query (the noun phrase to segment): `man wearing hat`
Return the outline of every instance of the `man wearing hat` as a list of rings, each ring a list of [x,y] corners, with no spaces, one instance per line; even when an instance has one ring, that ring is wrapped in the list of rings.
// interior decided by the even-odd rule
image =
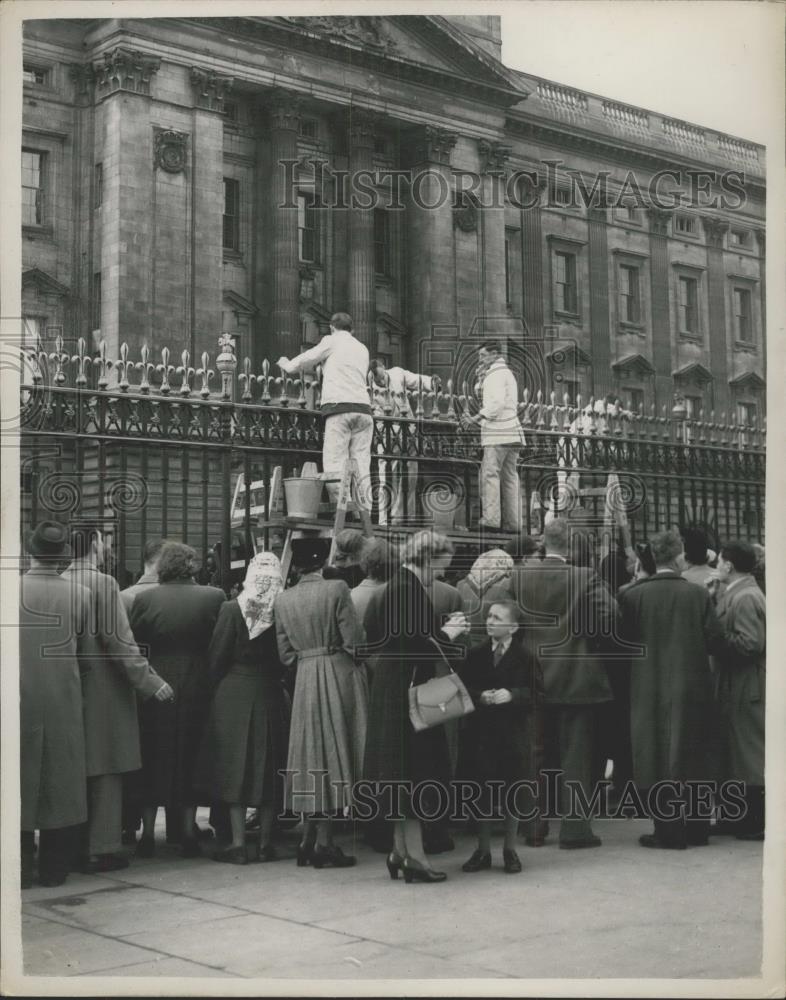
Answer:
[[[72,587],[58,575],[58,562],[69,557],[68,530],[58,522],[43,521],[34,529],[27,541],[31,569],[20,580],[20,740],[22,889],[33,886],[34,831],[39,830],[39,881],[46,887],[64,883],[76,850],[78,827],[87,819],[85,757],[80,660],[87,627],[90,596],[81,586]]]
[[[75,587],[84,587],[90,593],[90,626],[84,647],[89,671],[85,676],[83,688],[88,794],[88,825],[81,870],[86,873],[103,873],[127,867],[128,861],[119,854],[122,846],[122,775],[141,768],[141,757],[136,694],[143,700],[154,696],[160,701],[170,701],[174,697],[172,689],[151,667],[135,643],[117,582],[101,571],[104,555],[104,540],[100,528],[94,524],[78,523],[72,528],[70,541],[74,559],[62,578]]]

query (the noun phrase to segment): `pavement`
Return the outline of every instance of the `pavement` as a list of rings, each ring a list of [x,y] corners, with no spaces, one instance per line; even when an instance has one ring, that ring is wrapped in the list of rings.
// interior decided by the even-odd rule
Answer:
[[[155,859],[133,861],[128,869],[105,876],[72,875],[60,889],[37,887],[22,893],[22,927],[25,974],[40,976],[255,978],[342,980],[394,979],[669,978],[734,978],[760,975],[762,844],[713,837],[709,846],[679,851],[644,850],[636,841],[651,825],[637,820],[596,821],[604,846],[593,850],[561,851],[552,835],[541,848],[519,847],[524,873],[508,876],[501,869],[501,839],[493,842],[494,869],[468,876],[459,869],[476,845],[470,834],[458,833],[454,852],[431,859],[449,878],[440,886],[391,882],[382,855],[342,834],[336,840],[359,857],[357,867],[345,870],[297,868],[293,859],[242,867],[215,863],[208,858],[184,860],[159,837]]]

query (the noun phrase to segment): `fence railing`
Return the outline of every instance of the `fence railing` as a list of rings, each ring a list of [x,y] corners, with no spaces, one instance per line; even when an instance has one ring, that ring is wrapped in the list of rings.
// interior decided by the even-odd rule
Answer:
[[[52,350],[25,350],[20,417],[24,526],[44,517],[86,514],[112,522],[119,580],[127,582],[139,568],[140,550],[150,537],[176,537],[194,545],[202,554],[219,549],[223,581],[251,550],[259,522],[251,515],[253,483],[263,483],[263,509],[269,510],[273,469],[295,476],[304,461],[320,460],[323,421],[319,411],[319,373],[283,377],[265,360],[254,371],[248,358],[239,364],[225,339],[214,360],[204,353],[195,367],[184,351],[175,366],[166,347],[154,357],[146,347],[135,360],[125,345],[110,359],[104,344],[91,356],[82,340],[71,353],[58,341]],[[580,400],[524,390],[518,407],[527,442],[520,459],[524,532],[539,534],[547,510],[575,510],[604,521],[604,491],[614,473],[618,502],[629,520],[633,541],[670,525],[702,524],[714,539],[735,537],[763,540],[765,429],[729,424],[710,413],[708,419],[682,420],[665,410],[633,413],[610,401]],[[386,386],[369,387],[375,410],[371,477],[374,521],[390,514],[391,478],[400,474],[407,520],[429,516],[422,496],[437,487],[455,511],[457,526],[471,527],[479,514],[477,475],[480,451],[478,434],[462,431],[459,416],[478,405],[473,388],[463,381],[458,392],[448,379],[442,389],[426,391],[424,384],[398,397]],[[262,541],[269,548],[272,529],[264,528]]]

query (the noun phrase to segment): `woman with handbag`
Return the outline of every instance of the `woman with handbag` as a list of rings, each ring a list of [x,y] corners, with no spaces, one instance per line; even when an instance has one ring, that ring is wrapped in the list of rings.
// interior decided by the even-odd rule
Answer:
[[[402,567],[390,582],[373,594],[365,615],[367,650],[373,665],[364,776],[374,787],[380,808],[399,807],[405,818],[394,821],[394,849],[388,857],[387,866],[392,880],[402,871],[406,882],[442,882],[447,876],[431,868],[424,853],[419,814],[433,818],[435,784],[444,787],[443,806],[450,801],[450,762],[444,726],[435,723],[465,714],[472,704],[457,677],[451,673],[449,658],[461,659],[465,649],[453,641],[469,629],[463,611],[452,614],[440,629],[428,591],[435,574],[448,568],[454,548],[447,538],[431,530],[415,532],[402,546]],[[433,796],[411,794],[420,782],[428,782]],[[431,698],[425,688],[441,684],[443,689]]]

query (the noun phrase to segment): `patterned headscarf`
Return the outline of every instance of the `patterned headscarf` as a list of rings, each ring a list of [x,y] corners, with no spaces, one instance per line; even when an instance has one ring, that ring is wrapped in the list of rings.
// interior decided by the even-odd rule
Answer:
[[[284,590],[280,560],[272,553],[264,552],[255,556],[249,564],[241,593],[237,599],[241,611],[249,631],[249,638],[254,639],[273,625],[273,607],[275,599]]]
[[[496,548],[481,554],[474,563],[468,575],[468,579],[478,592],[482,594],[492,585],[501,581],[509,576],[514,566],[513,558],[502,549]]]

